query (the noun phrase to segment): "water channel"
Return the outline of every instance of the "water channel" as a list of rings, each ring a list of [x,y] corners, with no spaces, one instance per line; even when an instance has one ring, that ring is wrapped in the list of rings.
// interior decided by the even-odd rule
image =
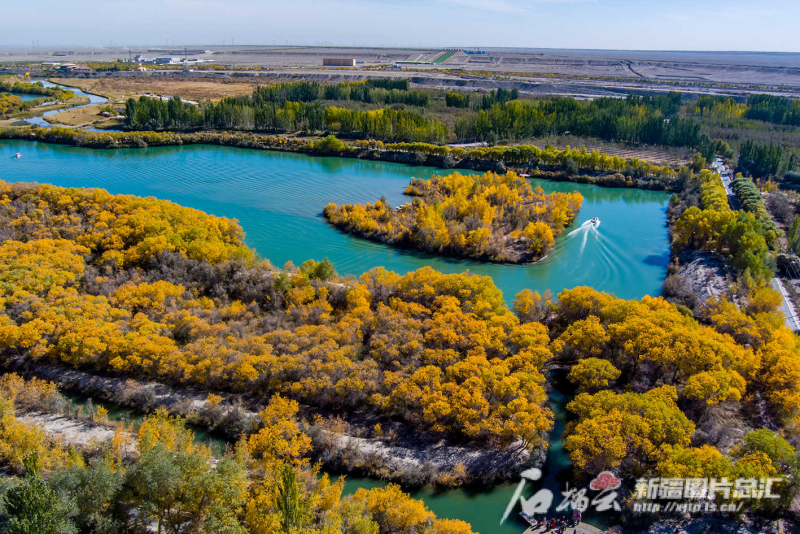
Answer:
[[[7,182],[34,181],[68,187],[101,187],[113,193],[158,197],[214,214],[238,219],[246,233],[246,243],[279,267],[289,260],[297,264],[309,258],[330,258],[340,274],[358,275],[378,264],[402,274],[426,265],[447,273],[466,271],[491,277],[510,303],[522,288],[555,292],[585,284],[627,299],[659,294],[668,261],[668,240],[664,214],[670,196],[662,192],[605,188],[588,185],[532,180],[546,191],[578,190],[586,197],[577,223],[558,240],[554,252],[538,264],[514,266],[438,257],[409,250],[400,250],[343,234],[326,224],[320,212],[327,203],[373,202],[383,195],[394,206],[409,200],[401,194],[410,179],[453,171],[351,159],[310,157],[303,155],[212,146],[191,146],[114,150],[94,150],[26,141],[0,140],[0,179]],[[438,516],[462,519],[471,523],[476,533],[518,534],[525,529],[514,514],[502,527],[498,523],[516,487],[516,481],[492,488],[437,492],[427,488],[411,494],[422,499]],[[566,419],[564,406],[568,398],[556,388],[549,399],[557,417],[545,470],[545,486],[553,490],[559,503],[561,490],[571,471],[568,458],[561,450],[561,437]],[[346,491],[383,484],[376,480],[348,477]],[[579,226],[595,216],[603,222],[596,228]],[[603,517],[589,520],[603,527]],[[19,160],[12,157],[17,151],[23,155]],[[526,495],[536,489],[530,483]]]

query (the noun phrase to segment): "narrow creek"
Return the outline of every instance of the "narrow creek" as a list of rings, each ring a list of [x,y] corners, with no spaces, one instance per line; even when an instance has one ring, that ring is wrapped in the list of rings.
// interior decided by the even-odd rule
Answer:
[[[137,431],[146,414],[136,410],[70,391],[59,390],[62,396],[71,402],[72,411],[81,406],[85,407],[88,400],[91,400],[93,408],[102,407],[108,411],[108,420],[114,423],[120,422],[127,426],[133,423],[133,430]],[[186,426],[194,433],[195,443],[207,445],[214,456],[224,455],[226,446],[230,442],[223,436],[199,426],[190,424]],[[86,410],[84,407],[84,415]]]
[[[444,490],[427,487],[419,489],[405,488],[412,497],[423,500],[439,517],[456,518],[469,522],[476,533],[520,534],[527,526],[519,517],[520,505],[516,505],[506,521],[500,525],[502,515],[511,500],[518,485],[517,480],[491,487],[472,487]],[[561,502],[563,490],[576,486],[571,463],[563,448],[563,434],[568,418],[566,406],[573,397],[562,392],[569,390],[565,371],[558,370],[551,372],[550,381],[552,388],[549,394],[549,405],[555,415],[555,422],[549,436],[549,447],[547,459],[542,469],[543,474],[542,481],[527,483],[522,495],[525,499],[540,489],[548,489],[554,494],[553,509]],[[145,416],[142,412],[73,392],[61,391],[62,395],[71,402],[72,411],[90,400],[95,409],[100,406],[108,410],[108,419],[113,422],[121,422],[126,425],[133,424],[133,430],[137,430]],[[215,456],[221,456],[234,442],[222,435],[194,425],[187,425],[194,433],[195,443],[207,445]],[[345,475],[344,495],[351,494],[362,488],[368,489],[385,486],[385,482],[372,478],[330,473],[333,480]],[[586,513],[583,520],[600,528],[607,528],[613,524],[613,516]]]
[[[46,87],[59,87],[63,89],[72,90],[77,96],[85,96],[89,98],[89,103],[64,109],[58,109],[45,112],[37,116],[24,119],[27,122],[41,128],[48,128],[52,126],[62,126],[57,124],[50,124],[44,117],[53,115],[69,109],[78,109],[92,105],[107,103],[108,99],[104,97],[85,92],[75,87],[71,87],[57,84],[44,80],[33,80],[41,83]],[[94,129],[88,129],[90,132]]]

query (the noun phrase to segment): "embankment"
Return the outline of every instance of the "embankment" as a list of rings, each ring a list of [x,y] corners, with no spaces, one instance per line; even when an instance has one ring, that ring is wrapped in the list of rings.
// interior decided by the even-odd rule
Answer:
[[[545,450],[537,449],[532,453],[525,449],[513,446],[503,451],[450,443],[446,440],[420,436],[400,429],[390,430],[382,437],[370,436],[371,430],[356,423],[345,423],[346,431],[331,431],[327,425],[312,424],[313,413],[304,406],[302,428],[313,440],[313,460],[318,460],[328,470],[378,478],[416,487],[429,484],[453,487],[479,482],[488,485],[515,478],[525,467],[544,464]],[[55,382],[60,389],[147,413],[161,407],[186,418],[190,423],[222,433],[232,441],[257,429],[259,412],[267,400],[220,392],[223,402],[212,407],[207,404],[208,393],[197,390],[171,387],[160,383],[97,375],[60,365],[34,362],[20,358],[9,358],[2,362],[2,369]],[[28,418],[55,436],[80,444],[87,444],[93,439],[100,441],[113,437],[113,430],[62,416],[49,414],[29,414]]]

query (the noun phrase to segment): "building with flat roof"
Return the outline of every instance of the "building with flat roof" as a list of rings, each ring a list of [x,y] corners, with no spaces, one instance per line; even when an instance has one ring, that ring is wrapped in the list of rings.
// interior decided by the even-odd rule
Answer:
[[[323,58],[323,66],[327,66],[352,67],[356,66],[356,58]]]

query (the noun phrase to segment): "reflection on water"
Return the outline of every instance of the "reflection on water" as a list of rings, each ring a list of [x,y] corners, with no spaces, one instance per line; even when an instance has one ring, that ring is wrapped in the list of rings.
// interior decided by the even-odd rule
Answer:
[[[662,192],[609,188],[532,179],[547,192],[578,190],[586,197],[576,225],[558,240],[554,251],[542,261],[532,265],[504,265],[435,256],[409,250],[400,250],[347,235],[326,224],[320,213],[325,204],[373,202],[383,195],[392,206],[409,201],[402,193],[411,178],[448,173],[452,171],[352,159],[310,157],[303,155],[212,146],[193,146],[116,150],[93,150],[29,142],[0,140],[0,178],[6,181],[35,181],[70,187],[102,187],[115,194],[131,194],[166,199],[214,214],[238,219],[245,230],[247,244],[279,266],[290,260],[298,265],[307,259],[329,257],[341,274],[357,276],[378,264],[402,274],[427,265],[446,273],[466,271],[491,276],[509,302],[522,289],[559,291],[584,284],[628,299],[659,294],[668,259],[668,240],[664,217],[669,195]],[[516,481],[486,491],[480,488],[440,492],[428,489],[415,492],[438,516],[462,519],[473,524],[475,530],[482,533],[519,534],[526,526],[514,517],[500,527],[499,521],[516,487]],[[549,398],[556,418],[542,484],[553,491],[559,503],[565,480],[574,486],[569,461],[561,449],[567,398],[555,389]],[[347,491],[383,484],[376,480],[348,478]],[[598,226],[580,226],[596,216],[603,222]],[[527,496],[540,487],[530,483]],[[590,519],[602,527],[603,517]],[[16,151],[24,155],[18,160],[12,157]]]
[[[92,150],[29,142],[1,141],[0,146],[0,170],[5,181],[37,181],[76,187],[102,187],[113,193],[126,193],[167,199],[214,214],[237,218],[246,232],[246,242],[279,267],[289,260],[298,265],[309,258],[331,258],[340,273],[357,275],[380,264],[401,274],[428,265],[445,273],[468,271],[491,276],[510,302],[521,289],[558,291],[583,284],[627,298],[638,298],[645,294],[659,294],[666,267],[647,258],[663,257],[668,250],[665,211],[669,196],[663,192],[595,187],[591,185],[531,180],[547,191],[580,191],[585,198],[577,225],[597,216],[603,221],[596,231],[579,239],[569,235],[562,236],[550,256],[534,265],[502,265],[455,258],[441,258],[421,252],[397,249],[344,234],[325,223],[320,211],[328,203],[374,202],[383,195],[395,207],[410,200],[402,194],[411,177],[425,177],[452,171],[352,159],[310,157],[303,155],[222,147],[194,146],[115,150]],[[9,161],[17,150],[24,155],[21,160]]]
[[[18,97],[22,101],[28,101],[40,98],[47,100],[47,96],[45,95],[32,94],[18,93],[9,93],[10,95]]]

